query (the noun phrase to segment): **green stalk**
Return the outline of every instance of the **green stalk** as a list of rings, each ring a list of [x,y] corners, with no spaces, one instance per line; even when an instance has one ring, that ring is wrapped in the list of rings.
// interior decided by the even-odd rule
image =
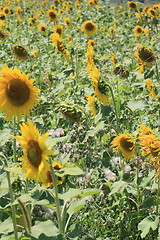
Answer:
[[[157,80],[159,83],[159,74],[158,65],[156,61],[155,66],[156,64],[156,70]]]
[[[10,178],[10,174],[6,169],[6,174],[8,183],[10,198],[11,198],[11,202],[12,218],[14,232],[14,236],[15,240],[18,240],[17,223],[16,222],[16,210],[15,205],[12,205],[12,204],[14,201],[14,199],[12,187]],[[3,156],[5,167],[8,168],[7,160],[5,156],[1,154],[2,158]]]
[[[52,162],[50,159],[51,168],[50,166],[51,172],[51,177],[53,182],[54,190],[55,202],[56,206],[56,210],[58,222],[58,225],[60,234],[63,234],[63,224],[61,216],[60,201],[59,203],[58,193],[57,182],[57,178],[55,174],[54,169],[52,166]]]
[[[157,216],[159,216],[159,210],[160,196],[160,178],[158,178],[158,183],[157,194],[157,198],[156,211]]]
[[[118,113],[116,105],[116,103],[113,90],[111,86],[109,85],[111,84],[106,83],[106,84],[110,90],[113,102],[115,111],[116,118],[117,124],[117,133],[121,132],[120,131],[120,129],[119,118]]]
[[[14,140],[13,145],[13,150],[14,162],[16,163],[17,162],[16,153],[16,140],[15,138],[14,138],[13,142]],[[16,136],[16,118],[14,115],[13,120],[13,135]]]

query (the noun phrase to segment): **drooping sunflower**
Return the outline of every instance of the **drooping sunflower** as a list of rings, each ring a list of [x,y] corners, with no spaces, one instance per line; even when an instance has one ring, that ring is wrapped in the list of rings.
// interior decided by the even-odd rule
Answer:
[[[136,147],[133,137],[128,134],[120,134],[119,136],[115,137],[111,143],[112,144],[111,147],[115,147],[114,152],[122,152],[122,153],[124,157],[129,159],[130,158],[134,157]]]
[[[51,38],[53,42],[54,45],[59,52],[60,53],[65,57],[68,62],[70,58],[67,50],[64,44],[62,39],[60,37],[58,33],[53,33],[52,35],[51,33]]]
[[[50,20],[55,21],[53,22],[57,22],[58,16],[56,12],[52,10],[48,10],[47,13],[48,16]]]
[[[1,29],[0,30],[0,40],[3,40],[7,38],[7,32]]]
[[[61,37],[63,30],[63,26],[59,24],[55,26],[54,25],[54,29],[53,27],[55,33],[58,33]]]
[[[44,24],[39,24],[38,27],[39,30],[43,32],[47,31],[46,30],[46,25]]]
[[[29,79],[29,74],[21,73],[19,69],[16,67],[12,70],[8,68],[8,66],[5,67],[3,66],[1,71],[0,72],[3,76],[0,76],[0,112],[5,112],[6,114],[6,118],[7,120],[11,120],[12,116],[17,116],[19,121],[21,119],[22,115],[23,114],[29,116],[29,110],[37,103],[40,98],[38,95],[40,91],[39,89],[32,85],[35,79]]]
[[[96,24],[91,21],[86,21],[82,24],[81,31],[85,33],[87,34],[85,35],[90,35],[96,32],[97,28]]]
[[[46,172],[46,177],[44,181],[43,180],[43,184],[47,187],[49,187],[53,185],[52,176],[51,178],[51,173],[48,169]],[[52,166],[55,170],[59,170],[63,168],[63,166],[58,162],[53,162]],[[63,177],[57,176],[57,185],[59,185],[63,183],[65,179],[65,177]]]
[[[154,84],[151,80],[146,80],[145,82],[148,90],[150,94],[151,97],[155,99],[157,97],[156,92],[156,90]]]
[[[12,55],[16,58],[14,59],[21,60],[26,60],[28,57],[29,56],[28,53],[25,48],[19,45],[16,45],[12,47]]]
[[[48,156],[53,154],[52,150],[47,149],[45,142],[49,134],[48,132],[41,137],[39,132],[35,124],[34,124],[30,121],[26,122],[28,123],[23,123],[20,125],[20,129],[22,134],[22,136],[15,136],[14,138],[19,141],[19,142],[23,149],[23,156],[18,159],[23,162],[22,166],[22,170],[25,170],[27,179],[31,179],[35,181],[36,182],[42,182],[46,179],[45,172],[50,169],[49,168],[50,166],[48,162]]]
[[[128,1],[127,3],[130,10],[134,9],[134,11],[137,7],[137,4],[136,3],[132,1]]]
[[[86,95],[86,96],[88,103],[89,108],[91,113],[91,115],[96,116],[98,112],[96,104],[96,101],[94,97],[90,95]]]

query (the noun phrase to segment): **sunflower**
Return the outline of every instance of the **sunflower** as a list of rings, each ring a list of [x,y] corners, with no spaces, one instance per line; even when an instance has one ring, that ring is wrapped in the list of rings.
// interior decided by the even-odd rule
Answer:
[[[128,1],[127,3],[130,10],[134,9],[134,11],[137,7],[137,4],[136,3],[132,1]]]
[[[153,134],[153,130],[150,128],[142,124],[139,126],[141,127],[136,130],[140,132],[139,133],[138,136],[139,134],[138,139],[140,139],[146,136],[147,135]]]
[[[4,12],[0,12],[0,20],[5,20],[6,18],[6,14]]]
[[[5,31],[1,29],[0,30],[0,40],[3,40],[7,38],[7,36],[6,31]]]
[[[7,16],[10,12],[10,11],[9,7],[5,7],[4,6],[3,11]]]
[[[151,97],[155,99],[157,95],[156,94],[156,90],[154,85],[152,81],[150,80],[146,80],[145,82],[148,90],[150,94]]]
[[[47,169],[48,171],[50,166],[49,164],[47,160],[48,160],[48,155],[50,155],[54,153],[48,149],[47,148],[45,144],[45,142],[49,134],[48,132],[41,137],[39,132],[35,124],[34,124],[30,121],[26,122],[28,123],[23,123],[20,125],[20,129],[22,134],[22,136],[15,136],[14,138],[19,141],[19,142],[23,149],[23,156],[18,159],[23,162],[22,166],[22,170],[25,170],[27,179],[31,179],[35,181],[36,182],[43,182],[45,179],[45,173]]]
[[[140,23],[142,23],[144,21],[142,15],[140,13],[136,12],[135,11],[135,15]]]
[[[63,26],[59,24],[55,26],[54,27],[54,32],[59,34],[61,37],[63,30]]]
[[[28,53],[25,48],[19,45],[14,45],[16,46],[12,47],[12,55],[16,58],[14,59],[21,60],[26,60],[28,57],[29,56]]]
[[[19,69],[16,67],[12,70],[7,67],[3,66],[1,71],[0,72],[3,76],[0,76],[0,112],[6,112],[6,116],[7,120],[11,120],[12,116],[17,116],[19,121],[21,119],[22,115],[22,114],[27,115],[29,115],[29,111],[33,106],[36,102],[37,103],[40,98],[38,95],[40,90],[34,86],[33,87],[33,83],[35,79],[28,79],[30,74],[26,75],[25,73],[21,73]]]
[[[87,34],[85,35],[90,35],[96,32],[97,28],[96,24],[91,21],[85,21],[82,25],[81,31],[85,33]]]
[[[114,152],[122,152],[122,154],[123,154],[125,158],[130,158],[134,157],[135,151],[136,146],[134,142],[133,137],[132,137],[128,134],[120,134],[119,136],[115,137],[111,143],[112,144],[111,147],[115,147]]]
[[[47,31],[46,30],[46,25],[42,24],[39,24],[38,27],[39,30],[43,32]]]
[[[48,16],[50,20],[55,21],[53,22],[57,22],[57,20],[58,16],[56,12],[52,10],[48,10],[47,13]]]
[[[100,101],[104,106],[107,106],[108,104],[108,96],[106,94],[106,88],[104,83],[99,81],[98,82],[94,81],[93,84],[94,90],[94,94]]]
[[[30,26],[36,25],[37,21],[37,18],[35,17],[33,17],[29,19],[29,22]]]
[[[90,95],[86,95],[86,96],[88,103],[89,108],[91,113],[91,115],[96,116],[98,112],[97,109],[97,107],[96,102],[94,97]]]
[[[109,30],[110,34],[112,34],[113,36],[115,28],[114,27],[110,27]]]
[[[16,8],[16,14],[20,17],[22,14],[22,8],[23,7],[19,6]]]
[[[88,42],[88,46],[92,45],[90,46],[94,47],[95,45],[95,40],[93,40],[89,39]]]
[[[151,17],[152,18],[156,18],[156,12],[153,8],[149,8],[147,11],[147,15],[148,13]]]
[[[71,23],[70,18],[66,17],[64,17],[64,23],[69,27]]]
[[[49,186],[53,185],[52,176],[51,178],[51,173],[48,169],[46,172],[46,178],[43,182],[43,184],[47,187],[51,187]],[[55,170],[59,170],[63,168],[63,166],[58,162],[53,162],[52,166]],[[65,179],[65,177],[63,177],[57,176],[57,185],[59,185],[63,183]]]
[[[134,28],[134,35],[136,38],[141,34],[144,32],[142,27],[138,25]]]
[[[65,57],[68,62],[69,60],[69,55],[65,46],[62,39],[60,37],[58,33],[53,33],[52,35],[51,33],[51,38],[53,42],[54,45],[59,52]]]

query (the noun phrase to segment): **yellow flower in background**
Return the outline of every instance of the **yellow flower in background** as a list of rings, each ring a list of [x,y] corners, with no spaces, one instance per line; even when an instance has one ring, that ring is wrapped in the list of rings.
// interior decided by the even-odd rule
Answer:
[[[38,27],[39,30],[43,32],[47,31],[46,30],[46,25],[42,24],[39,24]]]
[[[112,151],[117,152],[122,152],[123,156],[128,159],[134,157],[135,153],[136,146],[134,141],[133,137],[128,134],[120,134],[119,136],[115,137],[111,143],[112,145],[110,146],[116,148]]]
[[[0,12],[0,20],[4,21],[6,18],[6,14],[4,12]]]
[[[68,17],[64,17],[64,23],[69,27],[71,23],[70,18]]]
[[[110,27],[109,30],[110,34],[113,34],[115,29],[114,27]]]
[[[61,36],[63,32],[63,26],[59,24],[55,26],[54,25],[53,31],[54,29],[54,32],[59,34]]]
[[[95,40],[93,40],[89,39],[88,42],[88,46],[92,45],[90,46],[94,47],[95,45]]]
[[[51,38],[52,40],[54,45],[59,52],[60,53],[65,57],[68,62],[70,58],[70,57],[66,48],[64,44],[62,39],[60,37],[58,33],[53,33],[52,35],[51,33]]]
[[[142,27],[138,25],[134,28],[134,35],[136,38],[141,34],[144,32]]]
[[[39,52],[38,50],[34,50],[36,51],[32,51],[34,52],[32,53],[34,57],[37,57]]]
[[[32,26],[37,24],[37,18],[35,17],[33,17],[29,19],[29,24]]]
[[[53,185],[52,176],[51,178],[51,173],[48,169],[46,172],[46,178],[43,182],[43,184],[47,187],[49,187]],[[52,166],[54,169],[55,170],[59,170],[63,168],[63,166],[58,162],[53,162]],[[57,185],[59,185],[63,183],[65,179],[65,177],[63,177],[57,176]]]
[[[18,159],[23,162],[22,164],[22,168],[26,173],[26,178],[34,180],[36,182],[43,182],[46,178],[45,174],[46,170],[49,170],[50,164],[49,166],[48,160],[48,156],[53,154],[53,152],[48,149],[47,148],[45,142],[49,134],[48,132],[41,137],[39,132],[35,124],[34,124],[30,121],[26,122],[28,123],[21,123],[20,128],[22,136],[15,136],[14,138],[19,141],[19,142],[23,149],[23,156]]]
[[[29,74],[21,73],[19,69],[16,67],[12,70],[7,67],[3,66],[1,71],[0,72],[3,76],[0,76],[0,112],[5,112],[7,120],[11,120],[11,118],[16,115],[19,121],[24,113],[25,116],[29,116],[29,110],[33,109],[34,104],[37,104],[40,98],[38,95],[40,91],[39,89],[34,86],[33,85],[33,81],[34,83],[35,79],[29,79]]]
[[[94,97],[90,95],[86,95],[86,97],[88,102],[89,110],[90,108],[91,115],[96,116],[98,112],[96,106],[96,101]]]
[[[142,23],[144,21],[142,16],[141,13],[135,12],[135,15],[140,23]]]
[[[99,81],[98,82],[94,81],[93,80],[94,94],[104,106],[107,106],[109,101],[108,96],[106,94],[106,90],[102,83]]]
[[[150,128],[142,124],[139,126],[141,127],[136,130],[139,132],[138,135],[138,139],[141,139],[147,135],[153,134],[153,130]]]
[[[3,10],[3,11],[7,16],[10,12],[10,8],[8,7],[4,7]]]
[[[135,9],[133,10],[137,9],[137,4],[135,3],[137,2],[129,1],[127,3],[130,10]]]
[[[151,17],[152,18],[156,18],[157,17],[156,12],[153,8],[149,8],[147,11],[147,12]]]
[[[16,9],[16,14],[19,16],[23,15],[22,14],[22,7],[20,6],[19,5]]]
[[[55,22],[57,22],[58,18],[58,16],[56,12],[52,10],[48,10],[47,13],[47,17],[48,15],[49,19]]]
[[[0,29],[0,40],[3,40],[7,38],[8,34],[8,32],[4,30]]]
[[[148,90],[150,94],[151,97],[155,99],[157,97],[156,92],[155,86],[154,85],[152,81],[150,80],[146,80],[145,82]]]
[[[86,35],[90,35],[95,33],[97,29],[97,28],[96,24],[91,21],[87,21],[83,23],[81,29],[82,32],[86,33]]]
[[[28,57],[29,56],[28,53],[25,48],[19,45],[14,45],[16,46],[12,47],[12,55],[16,58],[14,59],[21,60],[26,60]]]

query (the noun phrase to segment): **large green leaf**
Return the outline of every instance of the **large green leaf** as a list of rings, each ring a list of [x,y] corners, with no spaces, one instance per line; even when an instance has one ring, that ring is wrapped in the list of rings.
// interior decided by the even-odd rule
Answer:
[[[83,197],[82,199],[78,200],[76,200],[70,203],[70,205],[67,211],[70,216],[77,212],[78,211],[85,205],[86,201]]]
[[[13,223],[11,219],[12,218],[7,218],[5,221],[1,222],[0,223],[0,234],[4,234],[9,233],[13,231]]]
[[[42,221],[44,222],[37,221],[33,227],[31,229],[31,236],[37,237],[38,238],[42,233],[45,234],[45,235],[50,237],[51,236],[57,236],[59,234],[59,230],[57,228],[51,220],[46,220],[48,221]]]
[[[156,220],[152,220],[149,216],[145,218],[138,224],[138,230],[141,230],[142,231],[141,236],[143,238],[147,237],[145,236],[149,233],[150,227],[153,231],[154,229],[155,231],[158,226],[159,222],[159,218],[158,216],[154,219]]]
[[[83,190],[70,188],[69,191],[63,194],[59,194],[59,198],[65,200],[63,201],[68,201],[73,198],[76,197],[83,197],[88,196],[99,193],[102,191],[98,189],[85,189]]]
[[[3,129],[5,130],[1,130],[0,133],[0,145],[3,146],[11,137],[11,129]]]
[[[86,141],[90,135],[92,137],[100,131],[100,130],[104,128],[104,122],[100,121],[102,122],[99,122],[97,126],[87,132],[86,137]]]
[[[57,171],[56,174],[59,176],[70,175],[77,176],[75,175],[80,175],[84,174],[83,170],[74,164],[72,163],[65,163],[62,169]]]
[[[121,180],[116,182],[112,185],[111,192],[108,194],[111,195],[115,193],[122,193],[126,187],[127,187],[128,183]]]

